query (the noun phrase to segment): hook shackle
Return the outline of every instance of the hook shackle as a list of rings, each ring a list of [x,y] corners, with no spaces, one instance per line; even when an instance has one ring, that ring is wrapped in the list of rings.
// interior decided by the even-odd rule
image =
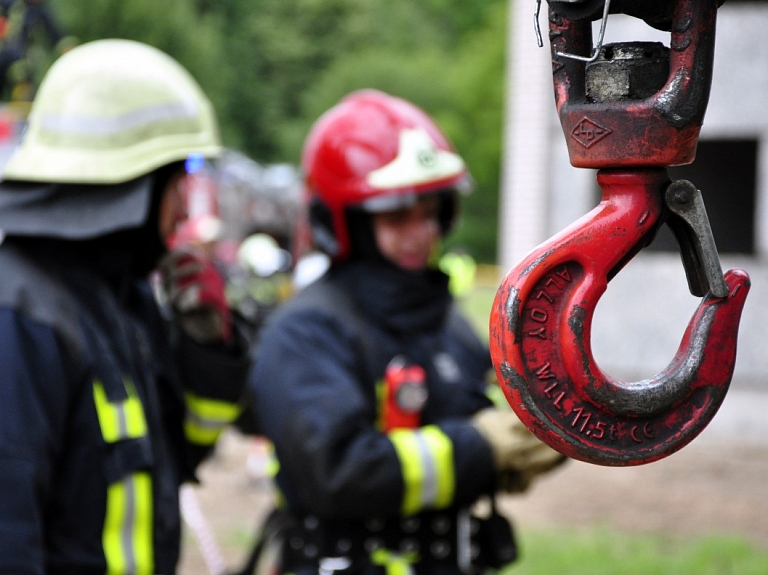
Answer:
[[[575,167],[589,168],[650,166],[661,167],[688,164],[694,160],[700,130],[708,102],[713,71],[716,19],[718,0],[675,0],[671,24],[668,71],[661,86],[651,94],[640,98],[617,98],[612,101],[591,101],[587,88],[587,65],[582,61],[561,57],[557,54],[589,55],[592,50],[592,29],[590,20],[569,20],[549,6],[550,40],[556,105],[565,137],[571,163]],[[614,62],[620,64],[623,56]]]
[[[490,318],[490,343],[492,359],[504,394],[519,417],[538,438],[567,456],[592,463],[611,466],[639,465],[661,459],[684,447],[707,426],[723,401],[733,375],[739,322],[751,281],[743,270],[730,270],[724,275],[728,293],[724,298],[707,293],[690,322],[674,359],[662,372],[644,381],[621,382],[602,372],[593,358],[590,341],[593,312],[610,279],[649,241],[664,215],[664,192],[670,182],[665,168],[622,170],[602,170],[597,174],[604,198],[594,210],[533,251],[508,273],[497,291]]]

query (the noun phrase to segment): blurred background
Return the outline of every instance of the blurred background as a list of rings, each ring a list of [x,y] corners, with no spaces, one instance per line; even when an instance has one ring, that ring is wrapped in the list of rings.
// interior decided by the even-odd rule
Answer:
[[[600,199],[594,171],[571,167],[553,100],[549,49],[537,47],[533,23],[536,0],[41,0],[0,0],[0,163],[18,142],[37,83],[55,57],[77,43],[110,37],[140,40],[168,52],[192,72],[215,104],[228,151],[215,174],[223,231],[214,238],[230,270],[230,297],[257,321],[289,291],[290,243],[286,235],[298,211],[301,179],[298,166],[302,141],[313,121],[347,92],[360,88],[377,88],[413,101],[435,117],[467,162],[476,182],[475,193],[464,200],[461,224],[446,246],[470,254],[478,263],[476,282],[461,300],[485,335],[492,297],[504,273],[528,251],[594,207]],[[752,275],[753,287],[744,311],[733,388],[711,426],[694,444],[667,460],[633,469],[608,469],[573,463],[510,506],[523,531],[534,526],[532,547],[518,573],[535,573],[535,556],[565,554],[562,564],[543,566],[541,573],[768,573],[768,539],[765,496],[768,467],[768,355],[764,351],[763,329],[768,321],[768,119],[764,109],[768,84],[768,1],[728,0],[719,10],[713,86],[696,163],[671,170],[672,176],[689,178],[702,190],[725,268],[743,267]],[[698,300],[690,296],[674,241],[664,232],[614,279],[598,307],[593,326],[593,349],[600,366],[614,376],[634,379],[651,376],[669,363]],[[204,525],[212,526],[207,548],[221,546],[227,563],[238,562],[251,543],[259,512],[270,499],[260,478],[269,451],[233,431],[204,471],[204,486],[195,489]],[[639,530],[667,536],[671,533],[694,538],[724,533],[737,538],[706,543],[692,562],[681,564],[670,558],[679,545],[648,543],[651,555],[662,559],[660,568],[640,562],[627,540],[614,541],[615,532]],[[608,21],[606,41],[657,40],[668,44],[668,36],[635,19],[613,15]],[[206,532],[189,528],[183,573],[206,573],[218,568],[203,560]],[[248,258],[248,253],[267,253],[263,240],[254,250],[240,250],[245,238],[264,232],[278,244],[270,259]],[[630,560],[609,559],[604,572],[587,561],[588,553],[612,557],[600,544],[620,550]],[[577,533],[606,525],[584,544]],[[547,31],[544,5],[540,24]]]
[[[80,43],[109,36],[144,41],[171,54],[193,73],[216,106],[225,144],[262,164],[283,163],[298,164],[302,142],[312,122],[348,92],[363,87],[378,88],[409,99],[430,112],[447,132],[471,167],[478,191],[466,205],[464,226],[455,239],[485,263],[496,261],[496,215],[501,155],[507,0],[248,0],[14,0],[7,34],[12,35],[25,3],[47,7],[62,36]],[[25,51],[25,59],[34,80],[40,79],[55,55],[58,41],[38,22]],[[11,99],[14,86],[9,84],[0,94],[5,101]]]

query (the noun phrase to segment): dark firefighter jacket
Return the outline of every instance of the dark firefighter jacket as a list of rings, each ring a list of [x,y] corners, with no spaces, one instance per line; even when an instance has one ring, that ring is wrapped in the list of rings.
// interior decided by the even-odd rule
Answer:
[[[250,381],[264,433],[274,441],[279,467],[277,483],[293,516],[315,518],[324,526],[356,525],[384,518],[417,517],[435,510],[447,510],[446,516],[494,490],[495,475],[490,448],[468,421],[472,414],[492,404],[486,394],[486,376],[491,366],[489,354],[464,319],[457,330],[447,318],[453,307],[444,273],[434,270],[425,275],[409,273],[382,262],[356,261],[335,267],[319,281],[299,293],[280,310],[263,333],[258,362]],[[427,371],[428,400],[422,411],[420,427],[384,433],[378,425],[380,413],[377,389],[389,361],[402,354]],[[358,310],[362,322],[339,313],[337,305],[323,305],[315,292],[326,289],[329,281],[333,296],[347,300]]]
[[[122,253],[84,253],[69,242],[11,239],[0,246],[0,572],[21,574],[174,573],[179,554],[180,522],[178,487],[182,481],[194,479],[193,470],[210,449],[222,427],[236,417],[248,366],[247,353],[205,349],[169,331],[146,281],[130,276],[130,259]]]

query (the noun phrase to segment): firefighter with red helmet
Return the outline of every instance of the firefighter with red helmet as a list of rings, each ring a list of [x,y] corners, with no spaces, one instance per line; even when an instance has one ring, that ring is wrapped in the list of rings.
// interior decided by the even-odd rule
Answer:
[[[0,250],[0,573],[70,573],[173,574],[180,556],[179,487],[182,482],[195,480],[195,467],[209,453],[223,427],[238,417],[250,361],[249,344],[225,303],[223,282],[210,262],[195,251],[169,252],[167,245],[187,216],[179,184],[185,176],[184,162],[190,157],[215,158],[222,151],[213,107],[192,76],[173,59],[153,47],[127,40],[99,40],[72,49],[54,63],[39,87],[24,140],[4,168],[0,192],[0,227],[4,236]],[[147,278],[159,262],[168,309],[159,308]]]
[[[305,141],[302,161],[306,179],[306,200],[313,244],[332,258],[331,268],[277,311],[262,334],[259,357],[250,381],[262,431],[274,442],[279,468],[275,482],[281,493],[280,508],[270,517],[265,532],[270,540],[282,541],[278,572],[299,574],[338,571],[368,573],[472,573],[513,562],[516,552],[509,522],[495,511],[494,496],[499,490],[522,491],[537,476],[557,466],[564,458],[531,435],[508,408],[496,408],[488,394],[489,352],[454,306],[446,275],[438,269],[436,254],[439,242],[451,229],[457,219],[459,196],[470,189],[470,176],[462,159],[432,119],[411,103],[378,91],[366,90],[350,94],[318,119]],[[483,515],[470,511],[479,500],[489,503]]]

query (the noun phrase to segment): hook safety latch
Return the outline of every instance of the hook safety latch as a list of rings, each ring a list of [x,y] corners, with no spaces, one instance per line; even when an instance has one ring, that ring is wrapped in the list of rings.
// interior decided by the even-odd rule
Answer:
[[[726,298],[729,291],[725,282],[716,246],[700,190],[687,180],[678,180],[671,183],[665,191],[665,205],[669,213],[665,221],[672,230],[679,244],[690,291],[695,296],[702,297],[709,293],[718,298]]]

